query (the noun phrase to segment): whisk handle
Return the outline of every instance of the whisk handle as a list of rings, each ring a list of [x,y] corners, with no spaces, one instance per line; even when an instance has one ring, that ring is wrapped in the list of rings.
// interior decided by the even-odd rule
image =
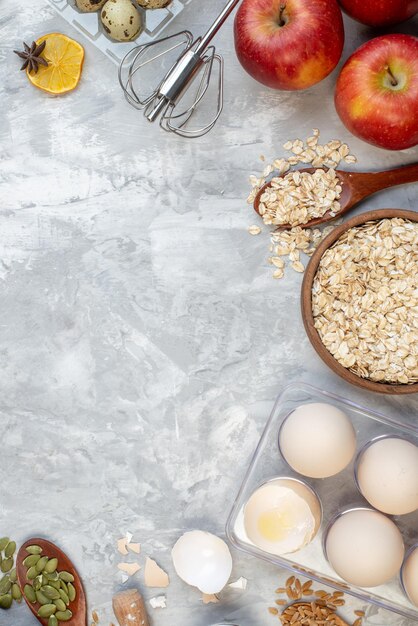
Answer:
[[[196,49],[196,53],[200,55],[205,51],[208,45],[213,38],[239,2],[241,0],[230,0],[217,18],[210,27],[206,33],[201,39]]]

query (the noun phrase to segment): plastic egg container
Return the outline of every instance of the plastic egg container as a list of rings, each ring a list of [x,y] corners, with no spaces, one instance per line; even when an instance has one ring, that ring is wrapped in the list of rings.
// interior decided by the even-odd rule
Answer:
[[[400,569],[387,583],[365,589],[348,583],[337,575],[330,563],[325,548],[330,531],[345,512],[366,510],[372,513],[372,505],[362,495],[359,483],[359,463],[364,453],[378,438],[398,438],[406,440],[418,446],[418,434],[415,427],[367,409],[337,395],[303,384],[295,383],[286,388],[277,400],[266,426],[234,504],[227,523],[227,535],[232,544],[241,550],[289,570],[299,575],[305,576],[366,601],[410,618],[418,620],[418,608],[409,601],[405,592]],[[277,556],[257,547],[248,538],[244,522],[244,509],[249,499],[259,487],[277,477],[289,477],[303,482],[318,496],[322,509],[322,520],[321,525],[313,540],[298,551],[289,554]],[[356,439],[354,455],[350,452],[351,462],[340,472],[326,478],[310,478],[305,474],[294,471],[284,458],[281,447],[282,442],[281,435],[286,418],[302,405],[311,403],[324,403],[335,407],[347,415],[353,425]],[[407,557],[418,543],[418,510],[411,513],[400,515],[390,515],[385,518],[389,524],[393,521],[401,533]],[[418,570],[418,550],[415,555],[416,564],[411,559],[411,567]]]
[[[193,0],[173,0],[165,9],[145,10],[139,7],[144,22],[145,28],[136,39],[126,42],[118,42],[111,40],[103,27],[100,18],[100,12],[83,13],[76,8],[74,0],[48,0],[49,4],[55,8],[60,15],[95,46],[110,58],[114,63],[119,64],[128,51],[138,44],[147,43],[161,37],[165,29],[182,11]]]

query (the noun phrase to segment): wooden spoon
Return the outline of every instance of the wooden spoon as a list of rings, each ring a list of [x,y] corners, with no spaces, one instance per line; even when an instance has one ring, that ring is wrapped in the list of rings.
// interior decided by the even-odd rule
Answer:
[[[418,181],[418,163],[385,171],[364,173],[362,172],[352,172],[337,170],[335,171],[342,184],[342,191],[339,201],[341,208],[336,214],[331,215],[329,210],[321,217],[310,219],[307,223],[299,225],[303,228],[309,228],[325,222],[331,221],[348,212],[356,205],[369,196],[381,190],[394,186]],[[254,201],[254,209],[259,214],[260,199],[265,190],[271,186],[271,182],[267,182],[259,191]],[[306,168],[297,171],[313,173],[316,168]],[[281,229],[290,229],[291,225],[285,224],[277,226]]]
[[[121,626],[149,626],[149,623],[144,601],[137,589],[130,589],[117,594],[113,597],[112,604],[114,613],[120,625]]]
[[[74,566],[65,553],[60,550],[56,545],[44,539],[38,538],[31,538],[22,545],[17,555],[16,562],[16,569],[18,581],[25,600],[32,612],[43,625],[47,626],[48,622],[48,618],[42,618],[37,615],[40,605],[39,603],[30,603],[26,598],[23,592],[24,586],[33,582],[27,579],[27,569],[23,563],[24,559],[29,555],[26,551],[26,547],[32,545],[39,545],[42,549],[42,556],[46,556],[58,559],[58,571],[66,571],[74,576],[74,580],[73,584],[76,590],[76,597],[69,607],[73,614],[73,616],[69,621],[60,623],[70,626],[87,626],[87,611],[86,598],[81,580]]]

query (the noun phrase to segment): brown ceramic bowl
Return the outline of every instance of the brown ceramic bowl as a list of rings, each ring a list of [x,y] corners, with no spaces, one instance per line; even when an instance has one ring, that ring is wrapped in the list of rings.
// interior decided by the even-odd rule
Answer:
[[[367,212],[349,219],[343,224],[335,228],[320,244],[311,258],[306,270],[302,286],[301,299],[302,316],[306,332],[313,347],[321,358],[335,373],[348,382],[367,390],[388,394],[407,394],[418,393],[418,383],[408,384],[394,384],[382,382],[375,382],[358,376],[340,364],[325,347],[315,327],[312,309],[312,291],[313,283],[321,258],[325,251],[335,243],[347,230],[370,221],[375,221],[387,218],[401,217],[418,223],[418,212],[396,209],[382,209]]]

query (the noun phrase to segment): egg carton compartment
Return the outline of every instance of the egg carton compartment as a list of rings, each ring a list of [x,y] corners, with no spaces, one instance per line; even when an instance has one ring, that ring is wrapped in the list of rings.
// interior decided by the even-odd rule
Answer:
[[[354,473],[354,465],[357,454],[369,440],[386,435],[400,436],[418,445],[418,438],[416,429],[397,420],[370,410],[332,393],[301,383],[294,383],[285,388],[276,401],[233,506],[227,522],[226,532],[229,540],[237,548],[251,555],[270,562],[299,575],[309,577],[318,582],[406,617],[418,620],[418,608],[409,602],[403,590],[400,575],[387,583],[371,589],[360,588],[345,582],[337,575],[325,558],[323,547],[324,535],[330,523],[340,511],[361,507],[372,508],[357,489]],[[295,478],[303,481],[313,489],[321,501],[323,512],[321,527],[312,542],[297,552],[282,556],[275,556],[258,548],[249,542],[245,534],[243,524],[243,511],[246,503],[253,492],[268,480],[279,476]],[[331,404],[346,413],[351,420],[357,435],[356,453],[348,467],[337,475],[323,479],[314,479],[303,476],[292,470],[280,454],[278,440],[280,428],[287,416],[300,405],[315,402]],[[403,536],[406,554],[413,545],[418,543],[418,510],[410,514],[399,516],[388,516],[395,522]]]
[[[139,6],[144,21],[145,27],[142,33],[134,40],[127,42],[116,42],[109,38],[102,25],[100,18],[100,12],[83,13],[76,8],[74,0],[47,0],[64,19],[116,64],[120,63],[124,56],[136,45],[150,42],[161,37],[166,28],[182,11],[192,0],[174,0],[164,9],[145,10]]]

